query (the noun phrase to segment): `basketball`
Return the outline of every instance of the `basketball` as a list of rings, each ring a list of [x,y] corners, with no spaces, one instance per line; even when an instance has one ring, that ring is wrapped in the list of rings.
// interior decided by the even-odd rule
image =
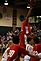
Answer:
[[[29,0],[30,4],[30,6],[34,7],[36,4],[36,0]]]

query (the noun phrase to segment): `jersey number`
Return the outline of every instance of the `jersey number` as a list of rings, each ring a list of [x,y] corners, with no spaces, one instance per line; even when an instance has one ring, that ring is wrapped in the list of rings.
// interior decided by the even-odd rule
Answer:
[[[9,55],[9,57],[12,57],[14,55],[15,51],[14,50],[10,50]]]

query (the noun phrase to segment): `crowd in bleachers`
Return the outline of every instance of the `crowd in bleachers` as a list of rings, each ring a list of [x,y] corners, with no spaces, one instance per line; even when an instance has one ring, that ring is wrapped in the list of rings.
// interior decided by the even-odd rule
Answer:
[[[15,42],[19,42],[19,34],[20,34],[20,32],[18,28],[15,29],[15,31],[12,31],[11,32],[9,31],[6,33],[7,34],[2,36],[0,35],[0,52],[2,50],[2,53],[4,53],[5,49],[8,47],[8,45],[10,45],[14,40]],[[32,31],[30,34],[29,37],[35,38],[34,37],[38,37],[39,38],[39,43],[41,41],[41,30],[37,30],[37,27],[36,30]],[[36,31],[37,30],[37,31]]]
[[[4,53],[5,50],[8,46],[9,45],[14,41],[18,42],[19,40],[19,31],[16,27],[15,31],[10,31],[12,32],[8,31],[5,36],[4,34],[3,37],[1,34],[0,37],[0,52]]]

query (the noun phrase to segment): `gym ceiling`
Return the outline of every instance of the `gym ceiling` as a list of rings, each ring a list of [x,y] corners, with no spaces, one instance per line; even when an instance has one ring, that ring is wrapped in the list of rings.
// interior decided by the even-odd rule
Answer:
[[[27,9],[27,5],[29,4],[29,0],[7,0],[8,3],[8,6],[10,6],[17,9],[18,8],[22,8]],[[33,14],[35,15],[39,15],[40,17],[41,13],[41,0],[36,0],[36,6],[33,10]],[[4,3],[6,0],[0,0],[0,6],[4,5]]]

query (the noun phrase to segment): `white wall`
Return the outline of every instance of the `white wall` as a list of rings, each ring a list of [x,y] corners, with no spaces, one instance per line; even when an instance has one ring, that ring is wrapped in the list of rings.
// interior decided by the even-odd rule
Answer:
[[[0,8],[0,14],[1,12],[3,16],[1,20],[0,18],[0,26],[7,26],[12,27],[12,18],[13,12],[13,8],[8,7],[7,6],[5,12],[2,11],[5,9],[5,8],[1,7]]]
[[[3,13],[4,9],[3,7],[0,7],[0,13],[2,13],[3,17],[4,18],[0,19],[0,26],[7,26],[12,27],[12,23],[13,21],[12,17],[13,13],[13,8],[7,7],[6,8],[5,13],[4,11]],[[17,8],[17,18],[16,22],[17,20],[17,25],[15,26],[20,27],[21,27],[22,22],[21,22],[19,18],[21,14],[22,15],[26,16],[28,11],[27,9],[23,9],[19,8],[18,10]],[[31,20],[30,22],[32,22]]]

